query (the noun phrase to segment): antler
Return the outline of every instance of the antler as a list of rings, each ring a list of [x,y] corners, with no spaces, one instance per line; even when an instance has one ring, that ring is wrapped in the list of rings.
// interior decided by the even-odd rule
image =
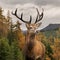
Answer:
[[[32,18],[30,15],[30,21],[28,22],[29,21],[24,21],[22,17],[23,17],[23,13],[21,13],[21,17],[20,18],[17,14],[17,7],[14,14],[12,11],[12,14],[25,23],[29,23],[30,25]]]
[[[40,15],[38,9],[36,7],[37,13],[37,15],[35,23],[40,22],[38,21],[42,20],[43,16],[43,13],[44,9],[42,9],[42,13]],[[38,20],[38,18],[39,18],[39,19]]]

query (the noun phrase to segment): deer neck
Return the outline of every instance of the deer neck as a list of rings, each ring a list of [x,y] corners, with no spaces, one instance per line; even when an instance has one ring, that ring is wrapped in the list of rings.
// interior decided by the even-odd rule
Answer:
[[[27,40],[34,40],[36,36],[36,34],[35,33],[31,33],[27,31],[27,35],[26,33]]]
[[[31,33],[27,32],[26,39],[27,47],[29,51],[31,51],[35,44],[35,33]]]

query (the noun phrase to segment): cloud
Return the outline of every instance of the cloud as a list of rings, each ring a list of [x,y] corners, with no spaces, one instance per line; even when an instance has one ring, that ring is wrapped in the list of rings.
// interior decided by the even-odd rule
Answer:
[[[41,6],[44,8],[44,18],[42,20],[42,25],[39,27],[41,28],[46,26],[51,23],[60,23],[60,7],[58,6],[59,7],[51,5],[50,5]],[[34,19],[31,19],[35,21],[37,13],[35,9],[32,7],[36,7],[40,10],[38,11],[41,12],[41,9],[38,8],[42,8],[37,5],[28,3],[29,4],[25,4],[21,5],[20,4],[16,5],[17,8],[21,8],[17,10],[20,11],[17,13],[22,12],[24,13],[24,15],[23,19],[28,20],[29,20],[29,16],[32,15],[32,18]],[[20,15],[19,14],[19,16],[20,16]]]
[[[17,7],[18,8],[18,12],[17,12],[19,16],[20,16],[23,11],[23,19],[28,20],[30,19],[30,16],[32,16],[32,21],[34,22],[36,18],[37,14],[36,8],[38,8],[38,9],[40,13],[42,12],[42,8],[39,8],[40,7],[34,4],[28,3],[29,4],[24,4],[22,5],[18,4],[16,5],[14,11]]]
[[[1,2],[8,4],[16,5],[17,4],[23,4],[30,3],[34,3],[38,5],[51,5],[60,6],[60,0],[1,0]]]
[[[18,8],[18,14],[20,18],[20,15],[23,11],[24,16],[23,14],[23,19],[25,20],[29,20],[30,19],[30,15],[32,15],[32,20],[35,21],[37,13],[35,8],[33,7],[37,7],[38,8],[40,13],[41,13],[41,8],[44,8],[44,16],[42,20],[42,25],[39,27],[41,28],[46,26],[51,23],[60,23],[60,0],[24,0],[26,1],[22,0],[0,0],[0,7],[1,5],[4,10],[4,15],[6,15],[8,10],[10,10],[10,12],[16,10],[14,9]],[[19,20],[17,18],[12,15],[11,15],[13,20],[16,22],[16,20]],[[24,25],[22,29],[24,28],[25,29]]]
[[[44,15],[43,24],[48,25],[46,24],[55,23],[60,23],[60,7],[58,6],[59,7],[56,6],[48,5],[43,8],[45,8]]]
[[[38,5],[51,5],[60,6],[60,0],[35,0],[35,3]]]
[[[51,18],[56,17],[60,15],[60,7],[52,6],[47,6],[47,8],[45,10],[45,15],[49,18]]]
[[[17,4],[22,4],[30,2],[32,2],[32,0],[24,0],[26,1],[22,0],[2,0],[1,2],[14,5]]]

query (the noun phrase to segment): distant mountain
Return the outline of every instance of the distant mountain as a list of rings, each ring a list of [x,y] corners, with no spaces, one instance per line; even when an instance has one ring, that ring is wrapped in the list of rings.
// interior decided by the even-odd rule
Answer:
[[[41,30],[41,31],[45,31],[54,30],[60,28],[60,24],[49,24],[49,25]]]
[[[39,32],[42,31],[40,32],[47,31],[54,30],[60,28],[60,24],[49,24],[49,25],[42,29],[37,31],[38,32]],[[26,30],[22,32],[24,33],[25,34],[26,34]]]

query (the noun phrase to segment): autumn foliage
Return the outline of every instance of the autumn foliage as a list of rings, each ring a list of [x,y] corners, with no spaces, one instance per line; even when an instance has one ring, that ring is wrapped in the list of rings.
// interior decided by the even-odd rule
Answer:
[[[21,49],[22,50],[23,49],[25,42],[25,35],[21,29],[20,26],[19,22],[16,22],[16,24],[14,24],[13,25],[12,20],[10,16],[9,11],[7,13],[7,17],[5,17],[2,13],[3,11],[1,7],[0,9],[0,57],[1,59],[0,60],[5,60],[3,59],[8,60],[24,60],[22,53]],[[46,49],[45,60],[60,60],[60,28],[59,28],[55,30],[52,30],[52,34],[51,31],[40,32],[36,33],[36,39],[40,41],[45,45]],[[49,33],[49,37],[48,35]]]

